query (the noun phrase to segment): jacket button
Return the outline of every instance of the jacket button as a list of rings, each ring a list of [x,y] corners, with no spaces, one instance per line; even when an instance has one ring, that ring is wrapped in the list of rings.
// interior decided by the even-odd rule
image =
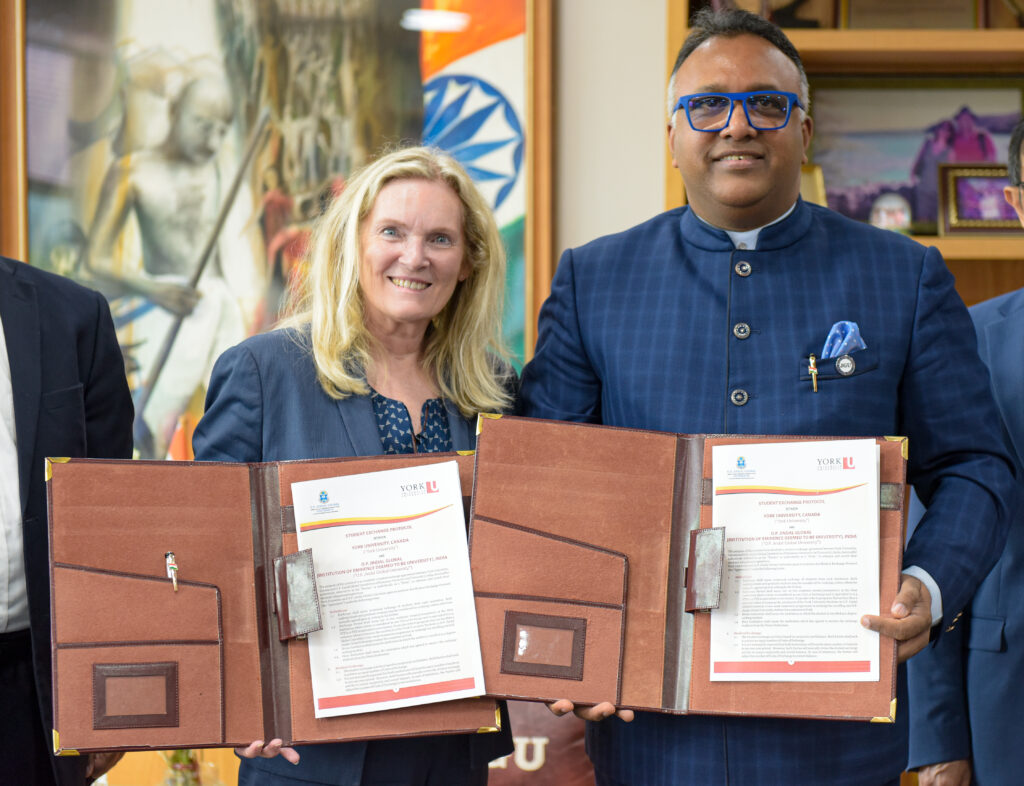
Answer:
[[[746,404],[749,398],[748,393],[742,389],[734,389],[730,394],[730,401],[737,406],[742,406]]]
[[[748,277],[752,271],[752,267],[750,263],[746,261],[738,261],[734,266],[734,270],[736,274],[742,277]]]
[[[750,327],[748,323],[741,322],[734,325],[732,331],[735,337],[742,340],[748,338],[751,333]]]

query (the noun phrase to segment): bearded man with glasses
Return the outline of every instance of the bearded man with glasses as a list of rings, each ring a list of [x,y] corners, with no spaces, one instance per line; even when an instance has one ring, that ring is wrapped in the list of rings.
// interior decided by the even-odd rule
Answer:
[[[799,197],[801,169],[812,135],[808,84],[799,55],[782,30],[759,16],[736,10],[715,13],[705,10],[695,16],[670,78],[668,142],[686,188],[688,204],[616,235],[564,252],[541,316],[536,354],[522,374],[524,415],[684,433],[825,435],[854,437],[899,434],[910,438],[909,479],[929,508],[906,551],[903,583],[892,607],[861,617],[860,624],[897,640],[901,662],[956,625],[959,613],[1000,552],[1011,513],[1015,468],[1001,442],[999,420],[967,312],[938,250],[804,202]],[[897,783],[906,762],[907,733],[905,675],[900,667],[897,717],[892,724],[776,718],[675,716],[618,709],[609,703],[577,708],[565,700],[550,705],[558,715],[573,710],[588,721],[587,748],[601,786],[678,784],[819,784],[865,786]]]

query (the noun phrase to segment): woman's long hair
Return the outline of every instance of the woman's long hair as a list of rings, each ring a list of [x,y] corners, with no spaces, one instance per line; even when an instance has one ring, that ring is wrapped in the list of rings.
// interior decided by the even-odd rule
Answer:
[[[453,402],[464,415],[507,409],[512,399],[504,384],[509,373],[501,331],[506,262],[504,248],[492,212],[464,169],[450,156],[434,148],[410,147],[385,154],[351,175],[340,195],[330,204],[314,228],[310,245],[310,271],[301,290],[292,297],[282,326],[307,330],[320,384],[332,398],[369,394],[365,371],[372,365],[374,339],[365,326],[363,298],[359,285],[361,253],[360,230],[383,186],[400,179],[420,179],[444,183],[459,197],[463,207],[463,229],[470,272],[466,280],[458,283],[449,302],[433,320],[425,335],[423,365],[432,374],[443,397]]]

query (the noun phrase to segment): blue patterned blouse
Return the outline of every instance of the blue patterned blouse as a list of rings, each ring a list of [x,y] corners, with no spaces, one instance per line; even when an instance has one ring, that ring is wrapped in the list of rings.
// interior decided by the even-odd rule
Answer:
[[[441,398],[428,399],[424,402],[421,413],[421,433],[414,435],[408,410],[402,402],[386,397],[371,388],[370,395],[376,417],[378,429],[385,454],[396,454],[432,452],[448,452],[452,450],[451,438],[446,410]]]

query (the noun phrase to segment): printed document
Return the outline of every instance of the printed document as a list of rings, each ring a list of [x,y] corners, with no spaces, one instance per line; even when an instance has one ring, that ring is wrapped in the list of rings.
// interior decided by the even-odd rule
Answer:
[[[447,462],[292,484],[299,549],[312,548],[323,629],[307,636],[316,718],[380,710],[483,695],[484,683],[470,572],[461,487],[457,462]]]
[[[877,681],[879,677],[879,634],[864,629],[858,621],[863,614],[879,614],[879,450],[873,439],[713,446],[713,526],[725,528],[725,564],[721,605],[711,613],[711,681]]]

